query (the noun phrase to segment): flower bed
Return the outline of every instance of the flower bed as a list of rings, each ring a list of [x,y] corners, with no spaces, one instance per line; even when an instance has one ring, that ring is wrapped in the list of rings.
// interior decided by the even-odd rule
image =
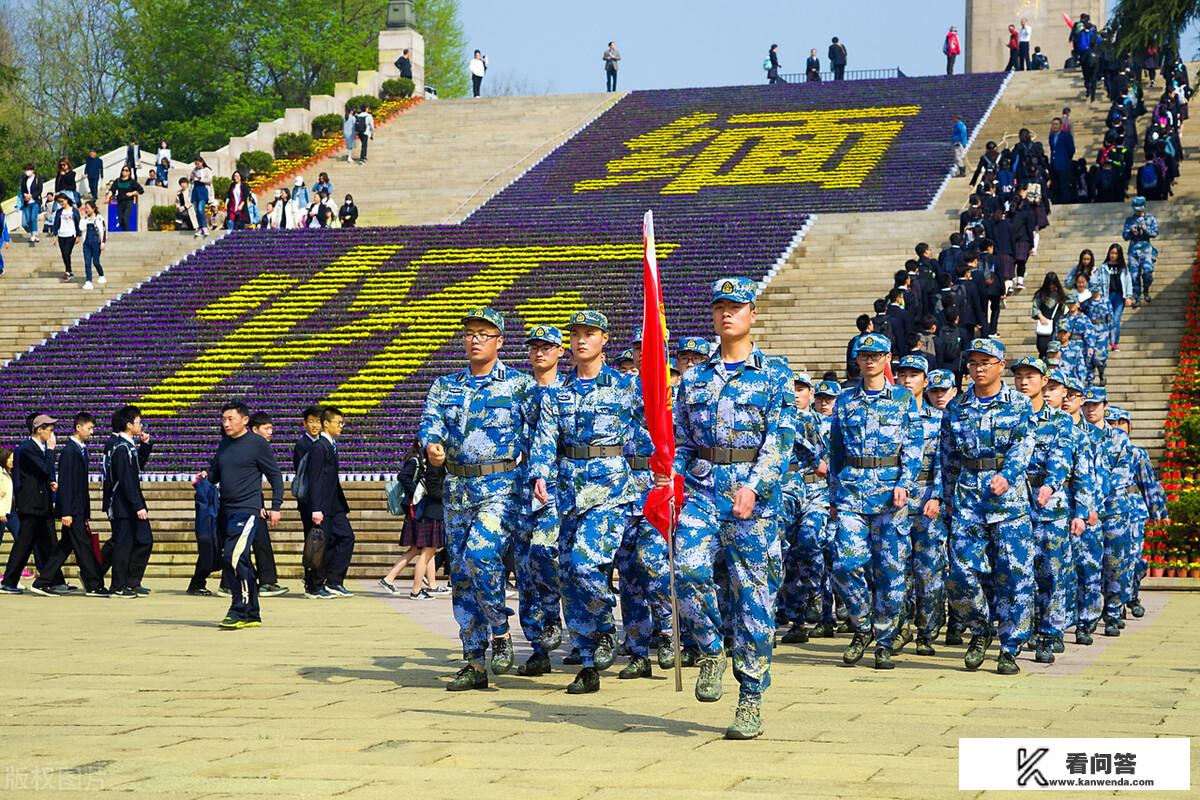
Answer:
[[[1186,312],[1186,328],[1180,344],[1177,367],[1164,428],[1164,451],[1160,471],[1170,513],[1170,523],[1152,523],[1147,527],[1143,556],[1148,561],[1152,576],[1171,577],[1200,577],[1200,250],[1192,268]]]
[[[295,176],[307,171],[320,161],[344,149],[345,142],[341,132],[313,140],[313,154],[302,158],[276,158],[269,173],[255,176],[247,182],[253,192],[261,197],[266,195],[281,187],[290,186]],[[415,97],[384,101],[373,114],[376,128],[381,127],[401,113],[417,105],[424,98]]]

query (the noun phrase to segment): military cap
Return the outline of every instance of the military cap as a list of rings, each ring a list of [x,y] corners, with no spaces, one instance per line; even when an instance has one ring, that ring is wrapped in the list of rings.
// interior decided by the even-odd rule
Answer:
[[[877,333],[865,333],[857,337],[854,349],[855,355],[862,352],[875,353],[891,353],[891,342],[888,337]]]
[[[837,382],[829,380],[822,380],[815,386],[815,395],[821,395],[835,397],[841,394],[842,388]]]
[[[1103,387],[1088,387],[1083,394],[1083,401],[1085,404],[1090,403],[1107,403],[1107,398],[1106,389]]]
[[[1072,376],[1067,378],[1067,381],[1066,385],[1069,390],[1076,391],[1082,394],[1085,392],[1085,387],[1082,381],[1076,377]]]
[[[539,325],[530,330],[525,340],[527,344],[538,341],[545,342],[557,346],[562,346],[563,340],[561,331],[556,327],[543,325]]]
[[[948,389],[955,387],[955,381],[953,373],[949,370],[943,369],[937,369],[929,373],[929,381],[926,389]]]
[[[794,383],[799,383],[807,386],[810,388],[814,388],[814,383],[811,377],[807,372],[801,371],[793,371],[793,379]]]
[[[1048,366],[1041,358],[1033,356],[1027,356],[1020,359],[1012,365],[1010,369],[1015,373],[1018,368],[1025,367],[1029,367],[1035,369],[1043,375],[1048,375],[1049,371]]]
[[[1061,369],[1054,368],[1056,369],[1050,369],[1047,375],[1048,381],[1057,383],[1065,387],[1069,387],[1069,381]]]
[[[1077,290],[1072,288],[1064,290],[1065,299],[1067,304],[1071,304],[1079,302]]]
[[[712,286],[712,304],[724,299],[739,303],[754,303],[757,295],[757,284],[749,278],[741,277],[733,277],[716,280]]]
[[[898,369],[911,369],[919,371],[928,375],[929,371],[928,361],[924,356],[914,355],[906,355],[899,361]]]
[[[1128,411],[1116,405],[1110,405],[1106,410],[1105,415],[1105,419],[1111,422],[1120,421],[1131,422],[1131,417]]]
[[[685,352],[693,352],[698,353],[707,357],[711,354],[712,346],[709,341],[701,337],[685,337],[679,343],[676,349],[677,354]]]
[[[608,332],[608,322],[607,318],[603,313],[592,310],[578,311],[571,317],[566,327],[570,329],[578,327],[593,327],[598,329],[603,332]]]
[[[967,348],[965,349],[964,354],[968,354],[973,352],[985,354],[1001,360],[1005,360],[1005,347],[999,340],[988,338],[977,338],[972,340]]]
[[[1131,206],[1134,211],[1143,210],[1146,206],[1146,201],[1145,197],[1138,195],[1133,198],[1131,202]]]
[[[618,364],[625,361],[629,361],[632,362],[636,360],[631,349],[626,349],[619,354],[615,361]]]
[[[504,332],[504,317],[500,312],[491,308],[481,307],[476,307],[467,312],[460,322],[465,323],[472,320],[477,320],[485,322],[494,326],[502,333]]]
[[[640,327],[635,331],[631,341],[631,347],[640,347],[642,342],[642,331]]]
[[[1056,340],[1051,340],[1047,345],[1047,354],[1054,353],[1061,353],[1062,346],[1061,343]]]
[[[1060,319],[1057,325],[1057,332],[1061,333],[1064,332],[1070,333],[1070,327],[1069,322],[1065,317]],[[1061,349],[1061,342],[1060,344],[1060,351]]]

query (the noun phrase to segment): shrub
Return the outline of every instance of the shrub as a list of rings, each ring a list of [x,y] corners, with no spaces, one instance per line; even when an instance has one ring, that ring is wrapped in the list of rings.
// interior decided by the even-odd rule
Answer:
[[[274,140],[275,158],[294,158],[310,156],[313,152],[313,137],[307,133],[302,132],[298,133],[281,133]]]
[[[382,101],[380,98],[373,95],[358,95],[348,99],[345,106],[346,109],[356,111],[365,104],[372,113],[381,105]]]
[[[312,123],[312,136],[319,139],[334,134],[340,134],[342,130],[343,117],[334,113],[329,114],[323,114],[315,117]]]
[[[270,173],[275,157],[270,153],[259,150],[253,150],[242,153],[237,160],[237,169],[245,176],[253,174],[264,175]]]
[[[415,88],[415,84],[413,80],[406,78],[392,78],[384,81],[381,86],[380,95],[383,99],[387,100],[409,98],[414,94]]]
[[[152,230],[173,230],[175,225],[176,215],[176,207],[173,205],[153,205],[150,210],[149,215],[149,222]]]
[[[213,192],[210,200],[218,203],[222,202],[226,196],[232,182],[231,178],[223,176],[214,176],[212,186]]]

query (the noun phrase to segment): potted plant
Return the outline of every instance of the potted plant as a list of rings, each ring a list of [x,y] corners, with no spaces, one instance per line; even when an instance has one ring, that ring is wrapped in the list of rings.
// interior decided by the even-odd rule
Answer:
[[[1200,578],[1200,561],[1194,561],[1189,563],[1188,572],[1188,578]]]
[[[1165,568],[1165,561],[1161,555],[1155,555],[1151,560],[1149,564],[1149,576],[1153,578],[1160,578],[1164,576]]]

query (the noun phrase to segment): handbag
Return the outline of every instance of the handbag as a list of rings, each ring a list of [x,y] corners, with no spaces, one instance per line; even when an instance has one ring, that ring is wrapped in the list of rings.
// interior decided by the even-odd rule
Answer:
[[[1035,326],[1035,334],[1038,336],[1048,336],[1053,333],[1054,325],[1052,320],[1043,323],[1039,320]]]
[[[321,526],[312,526],[305,537],[303,556],[303,568],[308,569],[321,569],[324,561],[327,541],[326,533]]]

